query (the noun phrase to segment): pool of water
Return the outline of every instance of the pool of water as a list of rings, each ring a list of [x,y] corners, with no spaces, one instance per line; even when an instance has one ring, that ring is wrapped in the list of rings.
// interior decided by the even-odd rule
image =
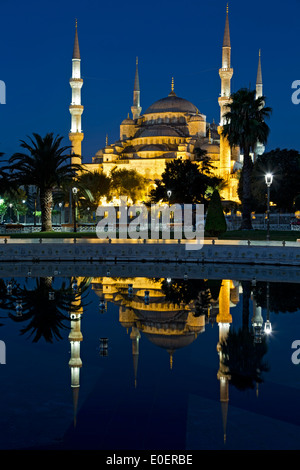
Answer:
[[[0,397],[0,449],[199,450],[226,449],[300,449],[300,408],[299,404],[300,374],[297,351],[300,346],[300,303],[299,284],[290,282],[272,282],[214,277],[214,273],[204,279],[200,276],[148,277],[150,270],[145,263],[144,276],[126,277],[107,272],[100,277],[60,276],[14,276],[0,278],[0,362]]]

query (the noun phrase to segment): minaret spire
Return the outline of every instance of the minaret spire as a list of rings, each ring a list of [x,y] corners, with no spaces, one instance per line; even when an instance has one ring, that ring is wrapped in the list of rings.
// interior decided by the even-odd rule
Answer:
[[[261,98],[263,95],[263,83],[262,76],[261,55],[261,50],[259,50],[259,55],[258,66],[256,84],[256,99]],[[254,154],[254,160],[256,160],[257,156],[261,155],[264,153],[265,149],[264,145],[259,142],[257,142],[257,143]]]
[[[75,21],[75,35],[72,59],[72,76],[69,82],[72,90],[72,97],[71,104],[69,108],[71,116],[71,128],[69,136],[72,146],[72,153],[71,162],[75,164],[81,164],[81,145],[84,135],[81,128],[81,117],[84,108],[81,104],[81,90],[83,83],[81,76],[81,62],[78,37],[77,18]]]
[[[261,57],[261,50],[259,50],[259,57],[257,74],[256,87],[256,98],[263,96],[263,85],[262,76]]]
[[[138,62],[138,56],[136,59],[136,67],[134,84],[133,101],[133,105],[131,108],[132,113],[134,121],[136,118],[137,120],[140,115],[142,109],[140,105],[140,86],[139,81]]]

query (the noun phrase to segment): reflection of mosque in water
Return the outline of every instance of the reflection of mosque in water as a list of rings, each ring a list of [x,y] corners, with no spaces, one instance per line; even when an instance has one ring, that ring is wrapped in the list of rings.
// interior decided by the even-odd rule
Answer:
[[[162,287],[162,282],[173,282],[169,280],[153,280],[145,278],[134,278],[122,279],[109,277],[109,272],[107,277],[92,280],[92,288],[100,298],[100,308],[103,312],[107,307],[107,302],[111,302],[119,306],[119,323],[130,333],[129,337],[132,343],[132,350],[135,385],[137,385],[137,381],[139,350],[139,341],[144,337],[158,347],[165,349],[169,353],[170,368],[172,369],[175,352],[191,344],[197,339],[199,334],[205,332],[205,326],[210,323],[217,323],[219,330],[219,340],[216,346],[219,356],[219,368],[217,375],[220,385],[220,398],[224,430],[224,440],[226,440],[226,426],[229,397],[229,383],[230,377],[227,369],[222,362],[221,343],[226,340],[232,321],[231,309],[239,303],[240,283],[229,280],[223,280],[216,289],[211,289],[208,306],[197,312],[196,300],[192,300],[187,304],[182,303],[176,304],[167,299]],[[80,344],[83,339],[81,332],[81,318],[83,309],[71,314],[71,331],[69,337],[71,345],[71,357],[69,363],[71,370],[71,385],[73,390],[74,406],[74,425],[76,421],[78,398],[80,369],[82,365],[80,354]],[[253,320],[258,318],[254,302]]]

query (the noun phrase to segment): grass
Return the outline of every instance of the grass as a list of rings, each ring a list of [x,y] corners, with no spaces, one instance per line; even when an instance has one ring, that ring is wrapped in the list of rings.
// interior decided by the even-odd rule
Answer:
[[[261,241],[265,241],[267,236],[267,230],[235,230],[233,231],[229,231],[218,237],[221,240],[246,240]],[[297,239],[300,239],[300,232],[294,231],[270,231],[270,241],[297,241]]]

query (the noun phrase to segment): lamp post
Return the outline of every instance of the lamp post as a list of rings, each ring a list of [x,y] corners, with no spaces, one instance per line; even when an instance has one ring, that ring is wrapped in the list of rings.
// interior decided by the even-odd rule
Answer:
[[[62,206],[63,206],[62,202],[59,203],[60,213],[60,226],[62,223]]]
[[[271,173],[267,173],[265,176],[265,180],[267,187],[267,241],[271,240],[270,239],[270,188],[272,184],[273,180],[273,176]]]
[[[78,231],[77,230],[76,223],[76,211],[77,195],[78,189],[75,187],[73,187],[72,190],[74,202],[74,232]]]
[[[26,225],[26,211],[24,214],[24,225]],[[25,205],[26,204],[26,200],[22,200],[22,203]]]
[[[12,222],[12,208],[13,204],[11,203],[9,204],[10,212],[10,222]]]
[[[36,216],[37,200],[37,194],[35,191],[34,196],[34,227],[36,227]]]

